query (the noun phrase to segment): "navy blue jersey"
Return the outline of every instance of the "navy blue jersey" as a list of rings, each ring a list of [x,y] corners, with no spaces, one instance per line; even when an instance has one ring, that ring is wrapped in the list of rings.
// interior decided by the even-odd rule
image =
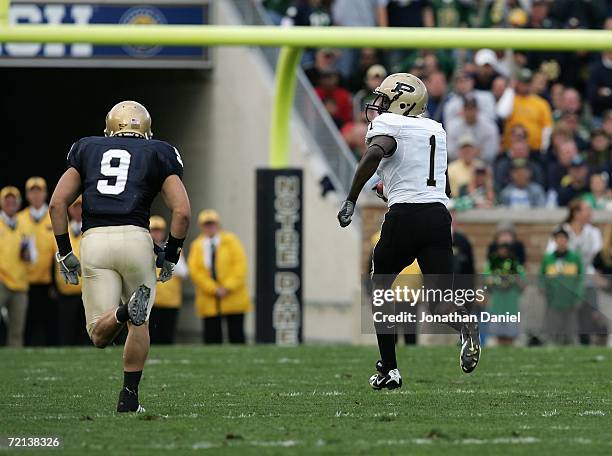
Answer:
[[[83,231],[93,227],[127,225],[149,228],[150,207],[155,197],[159,193],[166,177],[175,174],[182,178],[183,172],[182,160],[176,148],[162,141],[128,137],[112,137],[90,137],[82,138],[73,145],[67,157],[68,167],[74,167],[79,173],[82,181],[83,209]]]

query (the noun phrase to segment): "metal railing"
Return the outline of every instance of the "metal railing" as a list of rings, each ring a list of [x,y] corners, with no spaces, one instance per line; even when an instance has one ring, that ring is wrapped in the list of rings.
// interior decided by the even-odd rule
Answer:
[[[329,168],[330,178],[337,190],[344,193],[348,192],[357,162],[313,88],[301,67],[298,71],[294,105],[294,114],[304,127],[309,149],[316,148],[324,158]],[[232,0],[232,3],[245,24],[254,25],[272,25],[262,5],[252,0]],[[271,47],[258,47],[271,69],[275,69],[280,49]]]

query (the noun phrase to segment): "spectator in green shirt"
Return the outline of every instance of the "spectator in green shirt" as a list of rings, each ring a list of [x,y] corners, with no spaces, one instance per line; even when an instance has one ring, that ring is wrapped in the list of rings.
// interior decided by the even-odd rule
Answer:
[[[541,266],[541,284],[547,301],[546,327],[549,338],[552,343],[564,345],[574,343],[578,332],[578,309],[583,297],[583,265],[578,253],[569,249],[569,233],[562,227],[558,227],[553,233],[553,238],[555,245],[555,250],[544,255]]]
[[[608,187],[609,183],[609,176],[607,171],[594,174],[590,176],[590,192],[586,193],[581,197],[588,202],[591,207],[596,210],[612,210],[612,202],[611,193]]]
[[[524,285],[524,278],[525,274],[524,267],[518,257],[515,247],[515,239],[512,231],[499,231],[496,236],[493,249],[489,254],[484,270],[484,282],[487,287],[489,301],[487,311],[493,315],[517,315],[519,311],[519,303]],[[489,322],[486,329],[488,334],[496,337],[498,345],[512,345],[519,334],[519,322]]]

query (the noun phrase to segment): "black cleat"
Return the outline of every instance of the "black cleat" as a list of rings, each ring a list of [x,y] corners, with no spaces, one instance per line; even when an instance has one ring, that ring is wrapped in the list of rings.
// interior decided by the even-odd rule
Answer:
[[[141,285],[133,294],[127,304],[128,308],[129,318],[132,324],[136,326],[140,326],[146,322],[147,312],[151,291],[151,289],[144,285]]]
[[[479,330],[479,325],[477,322],[464,323],[461,331],[460,367],[464,373],[471,373],[476,368],[480,358],[481,352]]]
[[[376,369],[378,373],[371,376],[369,380],[370,386],[375,390],[388,389],[393,390],[391,389],[401,388],[402,384],[402,379],[398,369],[385,370],[381,360],[376,362]]]
[[[139,404],[138,395],[138,391],[133,391],[126,387],[121,390],[119,397],[117,408],[117,412],[127,412],[144,413],[145,409]]]

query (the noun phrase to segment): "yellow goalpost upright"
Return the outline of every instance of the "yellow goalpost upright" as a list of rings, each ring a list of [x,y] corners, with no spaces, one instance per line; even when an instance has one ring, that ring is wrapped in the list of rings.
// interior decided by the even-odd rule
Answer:
[[[10,4],[10,0],[0,0],[0,27],[6,26],[9,22],[9,17],[8,19]]]
[[[275,98],[271,115],[270,146],[270,167],[281,168],[288,166],[289,126],[295,88],[295,75],[303,48],[322,47],[348,48],[352,47],[432,49],[437,48],[456,48],[477,49],[481,48],[504,49],[576,51],[598,51],[612,49],[612,31],[600,30],[479,29],[415,28],[303,27],[282,28],[269,26],[223,26],[207,25],[195,26],[173,25],[89,25],[85,26],[67,25],[9,25],[10,0],[0,0],[0,42],[79,43],[114,45],[217,46],[269,46],[282,48],[277,66]]]

